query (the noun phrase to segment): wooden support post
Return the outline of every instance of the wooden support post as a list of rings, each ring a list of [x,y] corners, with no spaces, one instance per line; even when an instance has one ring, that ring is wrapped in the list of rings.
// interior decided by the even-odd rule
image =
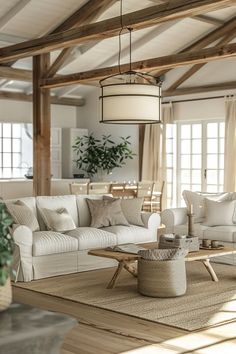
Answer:
[[[144,142],[145,126],[143,125],[139,125],[139,181],[143,180],[142,179],[142,171],[143,155],[143,148]]]
[[[51,195],[51,162],[50,143],[51,123],[50,100],[50,90],[40,88],[40,80],[45,75],[49,68],[50,64],[50,53],[46,53],[38,56],[33,57],[33,176],[34,174],[33,183],[34,195]]]

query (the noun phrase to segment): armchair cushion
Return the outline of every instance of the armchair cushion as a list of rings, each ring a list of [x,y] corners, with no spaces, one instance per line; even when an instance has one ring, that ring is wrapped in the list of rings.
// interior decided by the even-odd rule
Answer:
[[[204,225],[209,226],[233,225],[233,216],[235,208],[235,205],[236,201],[225,201],[219,202],[211,200],[206,199],[205,202],[206,213],[206,217],[203,223]]]
[[[63,234],[57,232],[49,231],[39,231],[33,233],[33,256],[37,256],[48,255],[52,254],[68,252],[73,251],[77,251],[78,249],[78,241],[76,238]]]

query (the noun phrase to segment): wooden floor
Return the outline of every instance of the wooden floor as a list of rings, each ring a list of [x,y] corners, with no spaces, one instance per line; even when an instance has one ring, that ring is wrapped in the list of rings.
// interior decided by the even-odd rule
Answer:
[[[14,301],[24,303],[46,309],[71,315],[78,319],[79,324],[70,331],[66,337],[60,354],[106,354],[110,353],[149,354],[155,353],[159,354],[184,354],[188,353],[205,354],[236,354],[236,321],[231,323],[195,332],[190,332],[172,327],[148,321],[79,303],[36,292],[31,290],[13,286],[13,291]],[[81,273],[84,282],[85,274],[89,282],[94,279],[97,283],[98,281],[96,272]],[[43,292],[50,284],[49,278],[39,282]],[[60,277],[57,277],[57,286],[60,285]]]

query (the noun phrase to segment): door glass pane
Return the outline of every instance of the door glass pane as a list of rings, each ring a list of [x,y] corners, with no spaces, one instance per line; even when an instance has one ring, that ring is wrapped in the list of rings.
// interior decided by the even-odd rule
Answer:
[[[18,153],[14,153],[13,156],[13,167],[20,167],[21,161],[21,155]]]
[[[197,192],[197,191],[201,191],[201,184],[193,184],[191,190]]]
[[[4,137],[3,142],[3,152],[11,152],[11,139],[5,139]]]
[[[219,156],[219,167],[220,169],[224,169],[224,156],[225,155],[221,154]]]
[[[217,184],[218,182],[218,170],[208,170],[207,173],[207,184]]]
[[[181,158],[181,168],[184,168],[189,169],[190,167],[190,155],[182,155]]]
[[[197,184],[201,184],[201,170],[192,170],[192,183]]]
[[[219,136],[223,138],[224,138],[225,134],[225,123],[223,122],[221,122],[219,126]]]
[[[172,153],[173,151],[173,144],[171,140],[168,140],[166,146],[166,153]]]
[[[216,138],[218,135],[218,123],[208,123],[207,126],[207,137],[210,138]]]
[[[207,185],[207,192],[213,193],[217,193],[218,192],[218,188],[217,185]]]
[[[207,142],[207,153],[217,153],[218,151],[218,139],[208,139]]]
[[[192,138],[201,138],[202,134],[202,125],[200,124],[193,124],[192,127]]]
[[[189,154],[190,152],[190,140],[182,140],[181,143],[181,153],[184,154]]]
[[[196,168],[197,169],[201,168],[202,159],[201,155],[192,155],[192,168]]]
[[[220,140],[219,146],[220,144],[220,151],[218,152],[223,153],[224,153],[224,140],[222,137]]]
[[[170,182],[171,183],[173,179],[172,171],[173,170],[169,169],[167,171],[167,182]]]
[[[173,167],[173,156],[171,154],[167,154],[166,161],[167,168],[168,167]]]
[[[11,154],[9,153],[3,153],[3,167],[11,167]]]
[[[12,127],[12,137],[15,138],[20,138],[21,136],[21,125],[19,124],[13,124]]]
[[[219,170],[219,184],[222,184],[223,186],[224,182],[224,170]]]
[[[11,124],[8,124],[4,123],[3,126],[3,138],[10,138],[11,136]]]
[[[190,139],[191,135],[191,125],[184,124],[182,125],[181,126],[181,138],[184,139]]]
[[[12,140],[13,146],[13,152],[20,152],[21,150],[21,140],[19,139],[14,139]]]
[[[190,177],[191,175],[190,170],[181,170],[181,182],[184,183],[190,183]]]
[[[192,140],[192,153],[195,154],[201,154],[202,144],[201,145],[201,140],[199,139],[194,139],[196,140]]]
[[[207,169],[217,169],[218,165],[218,155],[216,154],[209,154],[211,155],[207,155]]]
[[[2,178],[11,178],[12,176],[12,172],[11,168],[4,168],[2,172]]]

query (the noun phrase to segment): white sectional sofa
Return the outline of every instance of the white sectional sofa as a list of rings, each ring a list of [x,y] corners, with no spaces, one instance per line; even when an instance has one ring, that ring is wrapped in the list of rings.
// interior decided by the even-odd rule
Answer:
[[[161,221],[166,227],[166,233],[187,234],[187,230],[188,228],[187,223],[188,219],[187,216],[191,204],[195,215],[194,234],[200,238],[198,239],[204,239],[217,240],[225,246],[236,248],[236,193],[234,192],[213,194],[196,192],[184,191],[183,194],[187,207],[167,209],[161,213]],[[216,258],[217,261],[235,265],[236,263],[236,255],[223,256],[225,257]]]
[[[118,244],[127,243],[137,243],[152,242],[157,240],[157,230],[160,224],[160,216],[155,213],[142,213],[141,217],[144,223],[143,227],[134,225],[126,226],[119,225],[106,227],[97,229],[90,227],[90,214],[86,200],[87,196],[82,196],[69,195],[65,196],[47,196],[20,198],[19,200],[29,207],[37,218],[41,230],[33,232],[27,226],[14,224],[12,235],[15,243],[14,268],[16,275],[16,280],[21,281],[26,281],[65,274],[90,270],[114,266],[116,264],[113,260],[90,256],[86,253],[91,249],[102,248]],[[39,208],[45,208],[55,210],[59,208],[65,208],[73,218],[76,228],[69,232],[63,233],[46,230],[46,226],[39,212]],[[89,198],[94,199],[102,198],[102,196],[89,196]],[[6,205],[16,201],[12,200],[6,200]]]

